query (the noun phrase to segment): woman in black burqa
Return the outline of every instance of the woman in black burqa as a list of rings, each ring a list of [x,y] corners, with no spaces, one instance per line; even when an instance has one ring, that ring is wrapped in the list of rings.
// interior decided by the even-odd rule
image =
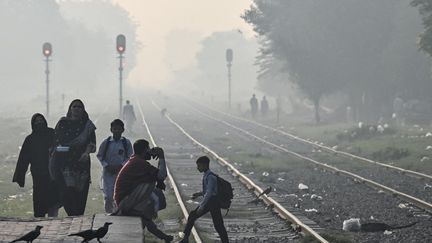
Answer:
[[[49,150],[53,142],[54,134],[54,129],[48,127],[47,122],[43,115],[39,113],[37,113],[32,116],[31,121],[32,133],[26,137],[21,148],[15,171],[13,177],[13,182],[17,182],[20,187],[24,187],[25,183],[25,176],[29,165],[31,165],[30,169],[33,181],[33,203],[34,217],[45,217],[46,213],[50,217],[58,217],[59,200],[55,185],[54,184],[50,177],[48,168],[49,160]]]
[[[56,183],[60,196],[60,200],[66,212],[70,216],[76,216],[84,214],[90,182],[90,158],[89,154],[95,152],[96,137],[95,132],[96,127],[90,119],[81,100],[77,99],[71,102],[66,117],[62,117],[56,125],[55,132],[54,152],[51,159],[50,166],[50,172]]]

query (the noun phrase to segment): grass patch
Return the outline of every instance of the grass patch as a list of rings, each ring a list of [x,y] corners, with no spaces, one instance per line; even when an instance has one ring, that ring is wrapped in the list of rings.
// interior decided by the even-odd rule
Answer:
[[[266,172],[264,171],[275,173],[288,168],[293,169],[303,167],[308,164],[299,159],[295,158],[291,156],[284,156],[284,157],[262,154],[258,157],[257,154],[243,153],[238,153],[236,154],[230,155],[230,161],[242,165],[243,169],[247,169]],[[262,179],[268,179],[268,177],[262,176]]]
[[[361,129],[345,124],[319,125],[308,125],[302,124],[293,126],[295,128],[288,131],[301,137],[321,142],[330,147],[337,145],[339,150],[351,153],[381,162],[391,164],[402,168],[419,171],[425,173],[432,174],[432,149],[426,150],[427,146],[432,146],[432,137],[426,137],[427,130],[417,127],[388,128],[388,132],[380,133],[368,129]],[[351,136],[352,132],[357,132],[353,139],[341,139],[341,133],[349,134],[346,136]]]

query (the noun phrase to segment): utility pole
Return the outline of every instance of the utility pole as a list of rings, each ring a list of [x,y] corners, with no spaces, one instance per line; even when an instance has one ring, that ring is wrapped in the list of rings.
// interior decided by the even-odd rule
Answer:
[[[227,49],[226,52],[226,57],[228,72],[228,104],[230,110],[231,108],[231,70],[233,58],[233,53],[232,49]]]
[[[45,64],[46,84],[46,116],[49,117],[49,76],[50,71],[49,70],[49,62],[52,61],[48,58],[52,55],[52,45],[48,42],[47,42],[43,44],[43,54],[45,57]]]
[[[124,56],[123,55],[126,49],[126,39],[124,35],[120,34],[119,34],[116,39],[116,49],[119,55],[119,81],[119,118],[123,117],[122,116],[123,98],[123,60]]]
[[[61,95],[62,101],[61,109],[64,110],[65,98],[65,94],[64,93]]]

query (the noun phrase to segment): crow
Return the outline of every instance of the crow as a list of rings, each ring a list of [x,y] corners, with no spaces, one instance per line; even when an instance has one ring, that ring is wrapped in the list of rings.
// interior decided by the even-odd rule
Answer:
[[[98,242],[100,242],[100,239],[104,237],[107,234],[109,226],[109,225],[113,224],[110,222],[105,222],[104,226],[103,226],[98,229],[97,230],[96,234]]]
[[[42,226],[38,226],[40,225],[36,226],[35,230],[33,230],[21,237],[15,240],[11,241],[11,243],[20,241],[24,241],[28,243],[32,243],[40,234],[40,229],[44,227]]]
[[[104,237],[107,234],[109,225],[113,224],[109,222],[106,222],[103,226],[96,230],[92,230],[92,229],[87,230],[72,234],[68,235],[69,236],[79,236],[83,238],[83,239],[82,243],[88,242],[96,238],[98,242],[102,242],[99,240]]]
[[[266,188],[263,192],[258,195],[257,198],[249,202],[250,203],[255,203],[255,204],[259,202],[259,198],[263,195],[265,194],[266,195],[268,194],[273,190],[271,186],[267,188]]]
[[[269,194],[272,190],[272,187],[271,186],[269,187],[262,192],[262,193],[257,196],[258,198],[265,194],[265,195]]]
[[[167,109],[165,108],[163,108],[160,113],[162,117],[166,115],[167,111]]]

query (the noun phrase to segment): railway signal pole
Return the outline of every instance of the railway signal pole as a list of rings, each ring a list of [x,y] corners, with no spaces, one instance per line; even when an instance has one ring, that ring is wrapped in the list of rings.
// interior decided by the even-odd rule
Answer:
[[[119,34],[116,39],[116,49],[119,55],[119,81],[119,117],[122,117],[123,97],[123,60],[124,56],[123,55],[126,49],[126,39],[124,35],[123,34]]]
[[[49,62],[52,61],[48,58],[52,55],[52,46],[49,42],[45,42],[42,47],[43,51],[43,55],[45,56],[45,61],[46,67],[45,65],[46,83],[46,116],[49,117],[49,72],[50,74],[49,67]]]
[[[226,57],[228,72],[228,104],[230,110],[231,108],[231,69],[233,58],[233,53],[232,49],[227,49],[226,52]]]

